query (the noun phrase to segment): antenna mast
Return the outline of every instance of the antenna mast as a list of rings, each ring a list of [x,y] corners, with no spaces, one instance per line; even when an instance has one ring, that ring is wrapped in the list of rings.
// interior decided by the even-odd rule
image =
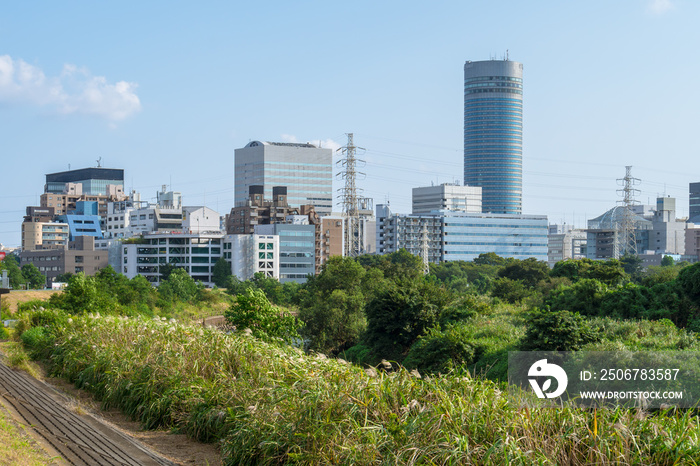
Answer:
[[[339,149],[344,157],[336,163],[342,169],[337,175],[345,180],[345,186],[339,189],[340,195],[338,196],[342,202],[342,209],[345,219],[344,242],[344,256],[349,257],[358,256],[364,252],[363,229],[360,224],[360,219],[359,204],[360,198],[356,184],[357,175],[364,175],[364,173],[357,172],[357,164],[365,162],[356,158],[356,149],[365,150],[354,146],[353,133],[348,133],[348,142],[346,146]]]
[[[635,198],[636,194],[640,193],[639,189],[633,187],[640,183],[640,179],[632,177],[631,172],[632,166],[626,166],[626,176],[622,179],[617,179],[618,184],[623,185],[622,189],[616,191],[623,196],[623,200],[617,202],[623,204],[624,208],[622,222],[616,224],[616,233],[614,253],[614,258],[619,258],[621,252],[625,254],[637,255],[636,234],[634,215],[631,208],[639,203]]]

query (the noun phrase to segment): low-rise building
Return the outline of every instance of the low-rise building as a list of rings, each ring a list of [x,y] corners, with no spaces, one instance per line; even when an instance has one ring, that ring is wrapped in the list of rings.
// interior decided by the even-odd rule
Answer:
[[[23,250],[20,256],[20,265],[31,264],[35,265],[46,278],[49,288],[55,277],[65,273],[77,274],[81,272],[91,276],[108,265],[108,252],[95,249],[95,238],[90,236],[79,236],[69,243],[67,248],[28,250]]]
[[[120,271],[130,279],[140,274],[156,285],[160,284],[160,266],[167,264],[185,269],[192,278],[203,283],[208,286],[213,286],[212,270],[217,260],[223,256],[223,232],[192,233],[172,232],[168,233],[147,233],[137,242],[121,244],[121,267]]]
[[[548,264],[551,268],[559,261],[570,259],[581,259],[586,257],[587,232],[581,229],[576,229],[571,225],[562,225],[554,224],[549,226],[548,243]]]

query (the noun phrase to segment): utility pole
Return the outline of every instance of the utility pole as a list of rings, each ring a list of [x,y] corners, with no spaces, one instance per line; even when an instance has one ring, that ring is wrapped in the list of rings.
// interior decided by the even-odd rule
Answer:
[[[357,175],[365,175],[357,171],[357,164],[365,161],[357,159],[356,153],[357,149],[365,150],[363,148],[355,147],[353,139],[353,133],[348,133],[348,142],[346,146],[338,149],[344,157],[336,163],[342,169],[337,175],[345,180],[345,186],[339,189],[343,215],[345,219],[344,240],[344,256],[349,257],[354,257],[362,254],[364,247],[364,241],[363,234],[365,229],[360,226],[359,204],[360,198],[356,184]]]
[[[625,177],[621,179],[617,179],[618,184],[624,187],[616,191],[623,196],[623,200],[617,202],[623,204],[624,208],[622,221],[616,229],[616,246],[619,240],[615,258],[619,258],[620,253],[625,254],[637,255],[636,236],[636,227],[634,219],[635,214],[632,211],[632,206],[639,204],[635,199],[635,195],[641,191],[633,187],[640,183],[640,179],[632,177],[631,172],[632,166],[626,166],[626,173]]]

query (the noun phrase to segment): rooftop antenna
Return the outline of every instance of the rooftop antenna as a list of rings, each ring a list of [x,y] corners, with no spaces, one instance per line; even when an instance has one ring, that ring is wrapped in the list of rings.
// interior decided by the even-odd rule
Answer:
[[[101,163],[102,157],[100,157],[96,160],[97,164],[97,168],[101,168]]]
[[[507,48],[506,53],[506,61],[510,60],[509,59],[509,51]]]

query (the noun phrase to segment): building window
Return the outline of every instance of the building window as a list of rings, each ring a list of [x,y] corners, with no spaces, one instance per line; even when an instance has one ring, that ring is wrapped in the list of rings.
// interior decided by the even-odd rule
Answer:
[[[83,256],[75,256],[75,263],[83,263]]]

